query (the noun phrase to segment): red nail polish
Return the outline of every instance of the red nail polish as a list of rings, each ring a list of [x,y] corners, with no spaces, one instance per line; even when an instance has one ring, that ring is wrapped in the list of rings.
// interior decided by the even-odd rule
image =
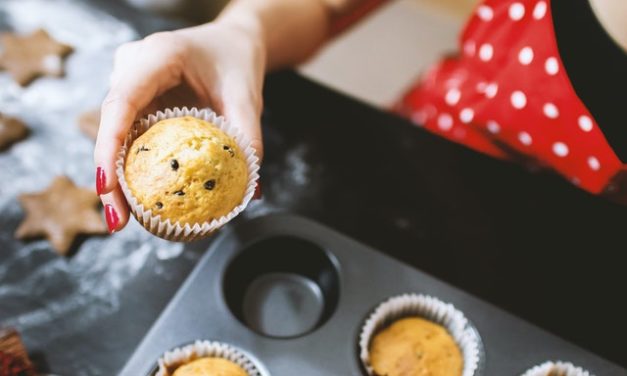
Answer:
[[[108,228],[110,233],[111,233],[115,232],[118,226],[119,222],[119,217],[112,205],[108,204],[106,204],[104,210],[105,208],[105,216]]]
[[[98,195],[100,195],[103,193],[106,183],[106,176],[104,171],[101,167],[97,167],[96,172],[96,190]]]
[[[263,194],[262,193],[261,183],[259,182],[257,182],[254,194],[252,198],[253,200],[257,200],[261,199]]]

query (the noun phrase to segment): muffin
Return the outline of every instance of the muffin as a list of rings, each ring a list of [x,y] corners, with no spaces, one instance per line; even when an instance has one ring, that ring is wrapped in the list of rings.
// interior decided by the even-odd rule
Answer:
[[[420,294],[403,294],[391,297],[379,304],[364,322],[359,337],[360,360],[367,374],[373,376],[473,376],[481,372],[483,355],[481,340],[477,331],[468,321],[463,313],[450,304],[431,296]]]
[[[396,321],[373,337],[370,347],[370,363],[376,375],[395,376],[416,376],[420,375],[441,376],[461,376],[463,364],[462,354],[454,340],[445,328],[428,320],[417,317],[408,317]]]
[[[228,360],[222,358],[208,357],[200,358],[181,366],[175,370],[172,376],[248,376],[247,372],[238,365]]]
[[[246,157],[234,139],[210,122],[191,116],[184,116],[160,120],[132,142],[126,156],[124,167],[124,176],[130,192],[145,211],[151,210],[152,216],[160,216],[161,220],[192,226],[197,223],[210,222],[227,214],[242,202],[247,189],[248,177],[248,169]]]
[[[158,366],[153,376],[262,376],[261,371],[252,359],[245,353],[241,350],[228,344],[214,341],[203,340],[203,341],[198,340],[191,344],[169,350],[160,357],[158,361]]]

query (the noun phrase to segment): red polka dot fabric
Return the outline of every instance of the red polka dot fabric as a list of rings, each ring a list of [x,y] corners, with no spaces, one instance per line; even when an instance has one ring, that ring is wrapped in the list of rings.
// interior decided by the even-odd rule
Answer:
[[[423,75],[418,85],[407,93],[395,108],[429,131],[479,151],[501,159],[531,162],[554,170],[575,184],[592,193],[601,193],[623,165],[606,140],[595,120],[575,92],[559,55],[551,12],[550,0],[486,0],[478,6],[461,36],[459,56],[445,59]]]

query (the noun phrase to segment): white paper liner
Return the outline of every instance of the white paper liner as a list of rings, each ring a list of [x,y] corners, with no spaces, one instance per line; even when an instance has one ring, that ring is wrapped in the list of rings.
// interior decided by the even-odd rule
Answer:
[[[173,349],[165,353],[159,358],[157,371],[153,376],[171,376],[169,368],[181,366],[199,358],[207,357],[222,358],[230,361],[238,365],[247,372],[248,376],[262,376],[262,373],[252,360],[240,350],[230,345],[220,342],[204,340],[202,341],[198,340],[192,344],[178,348]]]
[[[120,150],[116,163],[116,172],[118,180],[132,213],[139,223],[152,233],[164,239],[175,241],[191,241],[205,237],[231,220],[246,208],[254,194],[258,178],[259,160],[250,140],[235,126],[229,123],[226,119],[207,108],[202,109],[182,107],[163,110],[143,118],[132,126],[123,145]],[[209,222],[182,225],[178,221],[173,223],[168,219],[162,221],[159,215],[153,216],[150,209],[146,210],[132,194],[125,179],[124,169],[126,156],[128,150],[134,141],[153,125],[162,120],[172,118],[182,117],[190,116],[207,121],[223,131],[234,139],[244,154],[248,169],[248,183],[242,202],[230,212]]]
[[[369,348],[372,337],[394,321],[406,317],[417,316],[434,322],[446,328],[459,347],[463,360],[463,369],[462,376],[473,376],[478,370],[483,357],[481,340],[476,330],[470,324],[462,312],[458,310],[451,304],[443,302],[436,298],[421,294],[403,294],[389,299],[378,306],[364,323],[359,337],[360,359],[365,369],[371,376],[375,375],[374,371],[369,362]]]
[[[555,361],[557,362],[548,361],[540,365],[535,366],[525,372],[522,376],[594,376],[593,374],[581,368],[576,366],[569,362]]]

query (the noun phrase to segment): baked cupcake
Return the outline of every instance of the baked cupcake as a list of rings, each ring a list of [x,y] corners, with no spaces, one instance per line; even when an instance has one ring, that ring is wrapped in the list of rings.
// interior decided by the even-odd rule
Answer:
[[[463,363],[461,353],[457,345],[445,328],[428,320],[417,317],[411,317],[398,320],[374,336],[370,345],[370,363],[376,375],[397,376],[406,375],[461,376]]]
[[[158,367],[154,375],[157,376],[261,376],[261,372],[257,366],[250,357],[240,350],[230,345],[223,343],[211,341],[197,341],[192,344],[171,350],[162,355],[158,362]]]
[[[235,128],[209,110],[198,110],[176,109],[158,113],[143,120],[131,130],[118,160],[118,178],[134,215],[148,230],[161,237],[172,240],[191,240],[209,234],[243,210],[253,194],[256,183],[258,167],[254,149]]]
[[[578,367],[573,364],[569,362],[565,362],[559,361],[555,362],[551,361],[548,361],[540,365],[535,366],[524,373],[522,376],[594,376],[590,372]]]
[[[481,357],[481,345],[479,336],[461,312],[451,305],[431,296],[412,294],[405,294],[388,299],[376,308],[363,325],[359,340],[360,356],[363,365],[368,374],[374,376],[419,376],[423,375],[440,376],[472,376],[478,370]]]
[[[175,370],[172,376],[247,376],[246,371],[238,365],[228,360],[221,358],[205,357],[207,358],[200,358],[181,366]]]

